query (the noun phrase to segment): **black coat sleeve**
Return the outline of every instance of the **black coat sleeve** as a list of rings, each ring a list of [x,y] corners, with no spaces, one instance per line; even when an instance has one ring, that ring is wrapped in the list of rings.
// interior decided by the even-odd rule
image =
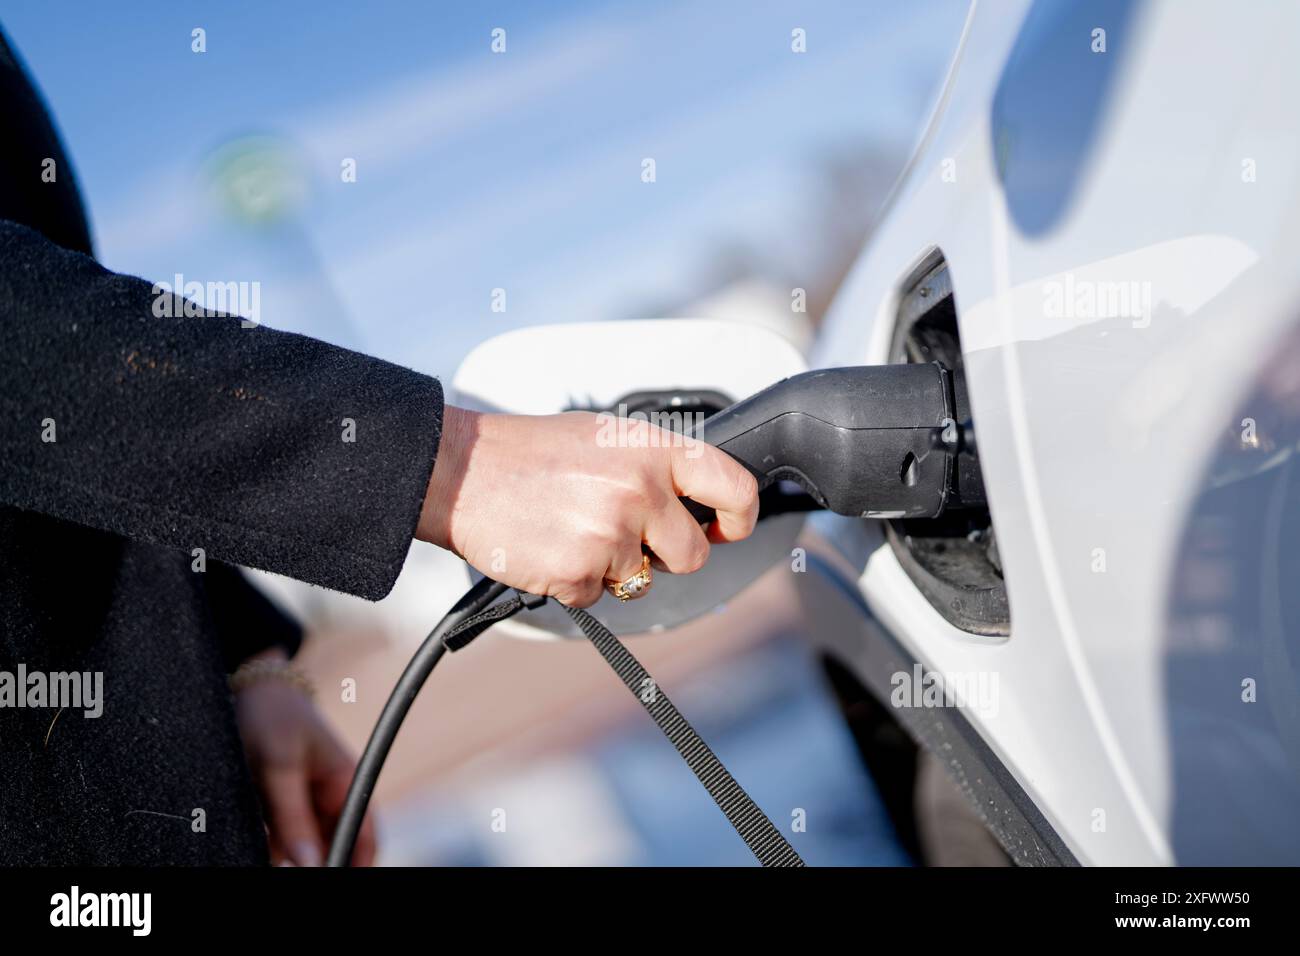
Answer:
[[[144,280],[108,272],[89,257],[63,248],[24,226],[0,222],[0,502],[188,552],[201,547],[207,559],[259,568],[374,600],[390,591],[410,545],[437,451],[441,431],[442,391],[436,379],[349,350],[223,316],[156,318],[154,286]]]
[[[204,583],[227,671],[232,672],[248,658],[271,647],[279,647],[292,658],[302,643],[302,628],[248,579],[240,569],[220,562],[208,563]]]

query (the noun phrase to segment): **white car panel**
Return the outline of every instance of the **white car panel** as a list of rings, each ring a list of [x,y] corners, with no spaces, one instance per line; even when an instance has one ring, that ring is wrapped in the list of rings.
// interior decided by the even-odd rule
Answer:
[[[1171,746],[1165,715],[1167,612],[1183,531],[1215,449],[1269,349],[1295,325],[1300,273],[1295,267],[1300,139],[1289,101],[1300,80],[1300,7],[1260,4],[1249,17],[1229,17],[1214,3],[1101,4],[1066,12],[1061,4],[979,4],[974,8],[938,111],[887,213],[836,303],[812,365],[829,366],[886,362],[899,295],[927,254],[940,250],[951,272],[985,479],[1010,595],[1012,635],[999,642],[952,627],[920,596],[885,543],[866,561],[859,587],[874,612],[926,666],[942,672],[997,671],[1002,700],[995,718],[967,715],[1081,861],[1102,864],[1174,863]],[[1008,133],[996,118],[1017,51],[1037,44],[1077,43],[1087,56],[1115,58],[1092,128],[1082,135],[1069,111],[1068,77],[1026,72],[1044,86],[1023,96],[1061,97],[1061,127]],[[1061,208],[1047,215],[999,173],[998,162],[1036,137],[1081,138],[1082,152]],[[1127,308],[1087,307],[1085,291],[1110,292],[1101,283],[1135,283]],[[1107,52],[1091,53],[1093,25],[1109,24]],[[817,525],[834,536],[842,519],[820,515]],[[1044,21],[1058,33],[1043,40]]]

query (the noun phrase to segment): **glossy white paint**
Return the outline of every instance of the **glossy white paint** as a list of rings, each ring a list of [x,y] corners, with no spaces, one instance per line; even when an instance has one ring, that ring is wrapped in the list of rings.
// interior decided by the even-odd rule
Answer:
[[[997,670],[1002,696],[996,718],[969,717],[1079,859],[1094,864],[1170,863],[1172,793],[1161,647],[1180,537],[1211,456],[1271,347],[1295,325],[1300,294],[1300,139],[1292,95],[1300,86],[1300,6],[1262,3],[1245,10],[1195,2],[1144,3],[1104,56],[1122,57],[1064,214],[1046,231],[1019,228],[995,163],[994,99],[1029,3],[975,5],[939,105],[885,218],[837,300],[812,363],[814,367],[884,362],[900,291],[926,254],[941,249],[951,272],[983,465],[1009,591],[1013,630],[1007,640],[980,638],[953,628],[919,595],[886,545],[866,556],[859,585],[870,607],[927,666],[943,671]],[[1127,283],[1151,304],[1116,315],[1060,307],[1064,295],[1100,282]],[[836,539],[855,538],[842,519],[821,515],[817,525]],[[1255,162],[1256,181],[1243,180],[1246,161]]]

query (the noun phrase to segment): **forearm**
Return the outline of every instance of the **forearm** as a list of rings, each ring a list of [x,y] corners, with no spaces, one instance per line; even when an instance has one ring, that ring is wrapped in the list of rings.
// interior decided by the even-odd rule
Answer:
[[[231,317],[155,318],[153,287],[143,280],[109,273],[87,257],[66,251],[28,229],[0,222],[0,453],[0,501],[135,538],[274,572],[377,600],[392,587],[415,529],[439,444],[443,396],[435,379],[315,340],[262,327],[246,328]]]

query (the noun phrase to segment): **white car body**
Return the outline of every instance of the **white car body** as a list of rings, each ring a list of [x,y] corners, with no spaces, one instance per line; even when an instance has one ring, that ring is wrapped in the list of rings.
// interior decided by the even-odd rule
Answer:
[[[1249,17],[1218,4],[1168,1],[1137,4],[974,3],[937,108],[884,217],[832,308],[812,361],[813,367],[886,363],[900,298],[926,262],[941,254],[950,272],[984,477],[1006,579],[1012,624],[1008,636],[982,636],[954,627],[918,592],[881,536],[849,519],[820,515],[815,522],[862,571],[855,583],[870,611],[923,667],[945,674],[996,673],[999,698],[992,716],[966,707],[964,715],[1077,861],[1094,865],[1297,861],[1296,776],[1297,687],[1292,676],[1237,668],[1228,650],[1256,593],[1247,586],[1192,615],[1171,616],[1186,590],[1185,535],[1227,434],[1251,443],[1247,418],[1290,421],[1269,439],[1270,447],[1296,446],[1294,377],[1273,389],[1279,403],[1248,405],[1267,360],[1294,339],[1300,298],[1300,126],[1290,97],[1300,86],[1300,5],[1251,4]],[[1185,702],[1205,698],[1204,688],[1179,688],[1178,654],[1192,654],[1210,673],[1209,693],[1224,695],[1206,711],[1243,717],[1210,718]],[[829,621],[817,630],[833,653],[853,662],[856,639]],[[1299,635],[1283,628],[1262,658],[1289,661]],[[1221,590],[1227,582],[1210,580],[1198,594]],[[1293,602],[1283,581],[1272,597]]]

